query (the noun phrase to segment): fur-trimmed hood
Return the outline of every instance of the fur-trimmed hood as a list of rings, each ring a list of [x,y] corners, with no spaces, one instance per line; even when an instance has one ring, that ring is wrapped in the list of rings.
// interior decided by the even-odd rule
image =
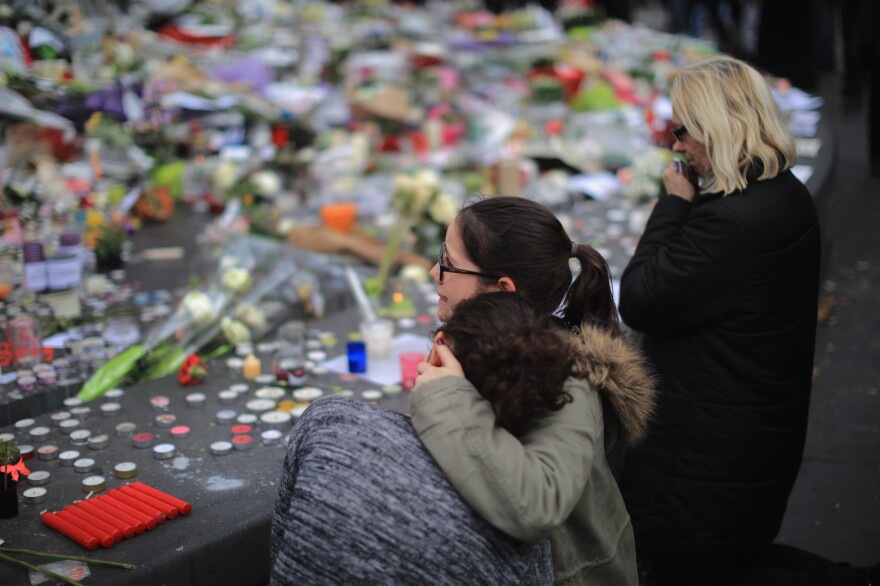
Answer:
[[[571,339],[576,351],[575,375],[586,380],[599,391],[613,409],[621,426],[624,443],[630,447],[639,443],[646,435],[655,404],[655,393],[654,382],[646,361],[636,349],[623,338],[584,322],[579,329],[575,329]]]

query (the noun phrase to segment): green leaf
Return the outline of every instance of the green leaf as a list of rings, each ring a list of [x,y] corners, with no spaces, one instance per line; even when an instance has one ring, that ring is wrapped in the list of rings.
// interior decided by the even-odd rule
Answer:
[[[124,378],[134,371],[137,363],[147,352],[146,348],[142,345],[133,345],[114,357],[98,369],[95,373],[85,384],[77,396],[83,401],[88,402],[103,396],[107,391],[118,386]]]
[[[140,381],[148,381],[166,377],[177,373],[187,357],[184,349],[180,347],[176,347],[163,355],[161,359],[153,364],[137,378]]]

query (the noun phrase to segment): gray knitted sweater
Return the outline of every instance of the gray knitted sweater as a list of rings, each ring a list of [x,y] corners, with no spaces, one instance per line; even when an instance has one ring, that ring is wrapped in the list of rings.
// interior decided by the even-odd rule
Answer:
[[[548,540],[530,546],[507,537],[477,516],[456,492],[418,438],[408,418],[399,414],[343,397],[328,397],[313,404],[297,422],[292,431],[273,519],[271,541],[271,584],[338,584],[439,584],[536,585],[553,583],[552,559]]]

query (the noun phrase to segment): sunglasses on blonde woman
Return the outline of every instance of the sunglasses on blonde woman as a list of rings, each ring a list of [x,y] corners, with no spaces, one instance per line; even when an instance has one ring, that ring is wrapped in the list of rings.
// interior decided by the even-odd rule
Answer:
[[[683,142],[684,138],[688,133],[687,128],[683,125],[678,127],[672,128],[670,131],[677,142]]]

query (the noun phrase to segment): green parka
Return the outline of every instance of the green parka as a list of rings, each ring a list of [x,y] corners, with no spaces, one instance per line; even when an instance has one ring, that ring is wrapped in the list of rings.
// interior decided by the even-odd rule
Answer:
[[[632,526],[606,456],[621,438],[629,445],[643,437],[653,405],[653,386],[640,356],[625,341],[586,325],[572,340],[578,350],[577,374],[566,382],[565,389],[574,400],[540,421],[520,440],[496,425],[492,407],[465,378],[446,377],[419,385],[412,395],[412,419],[419,436],[457,490],[480,515],[503,532],[528,543],[550,535],[558,584],[638,585]]]

